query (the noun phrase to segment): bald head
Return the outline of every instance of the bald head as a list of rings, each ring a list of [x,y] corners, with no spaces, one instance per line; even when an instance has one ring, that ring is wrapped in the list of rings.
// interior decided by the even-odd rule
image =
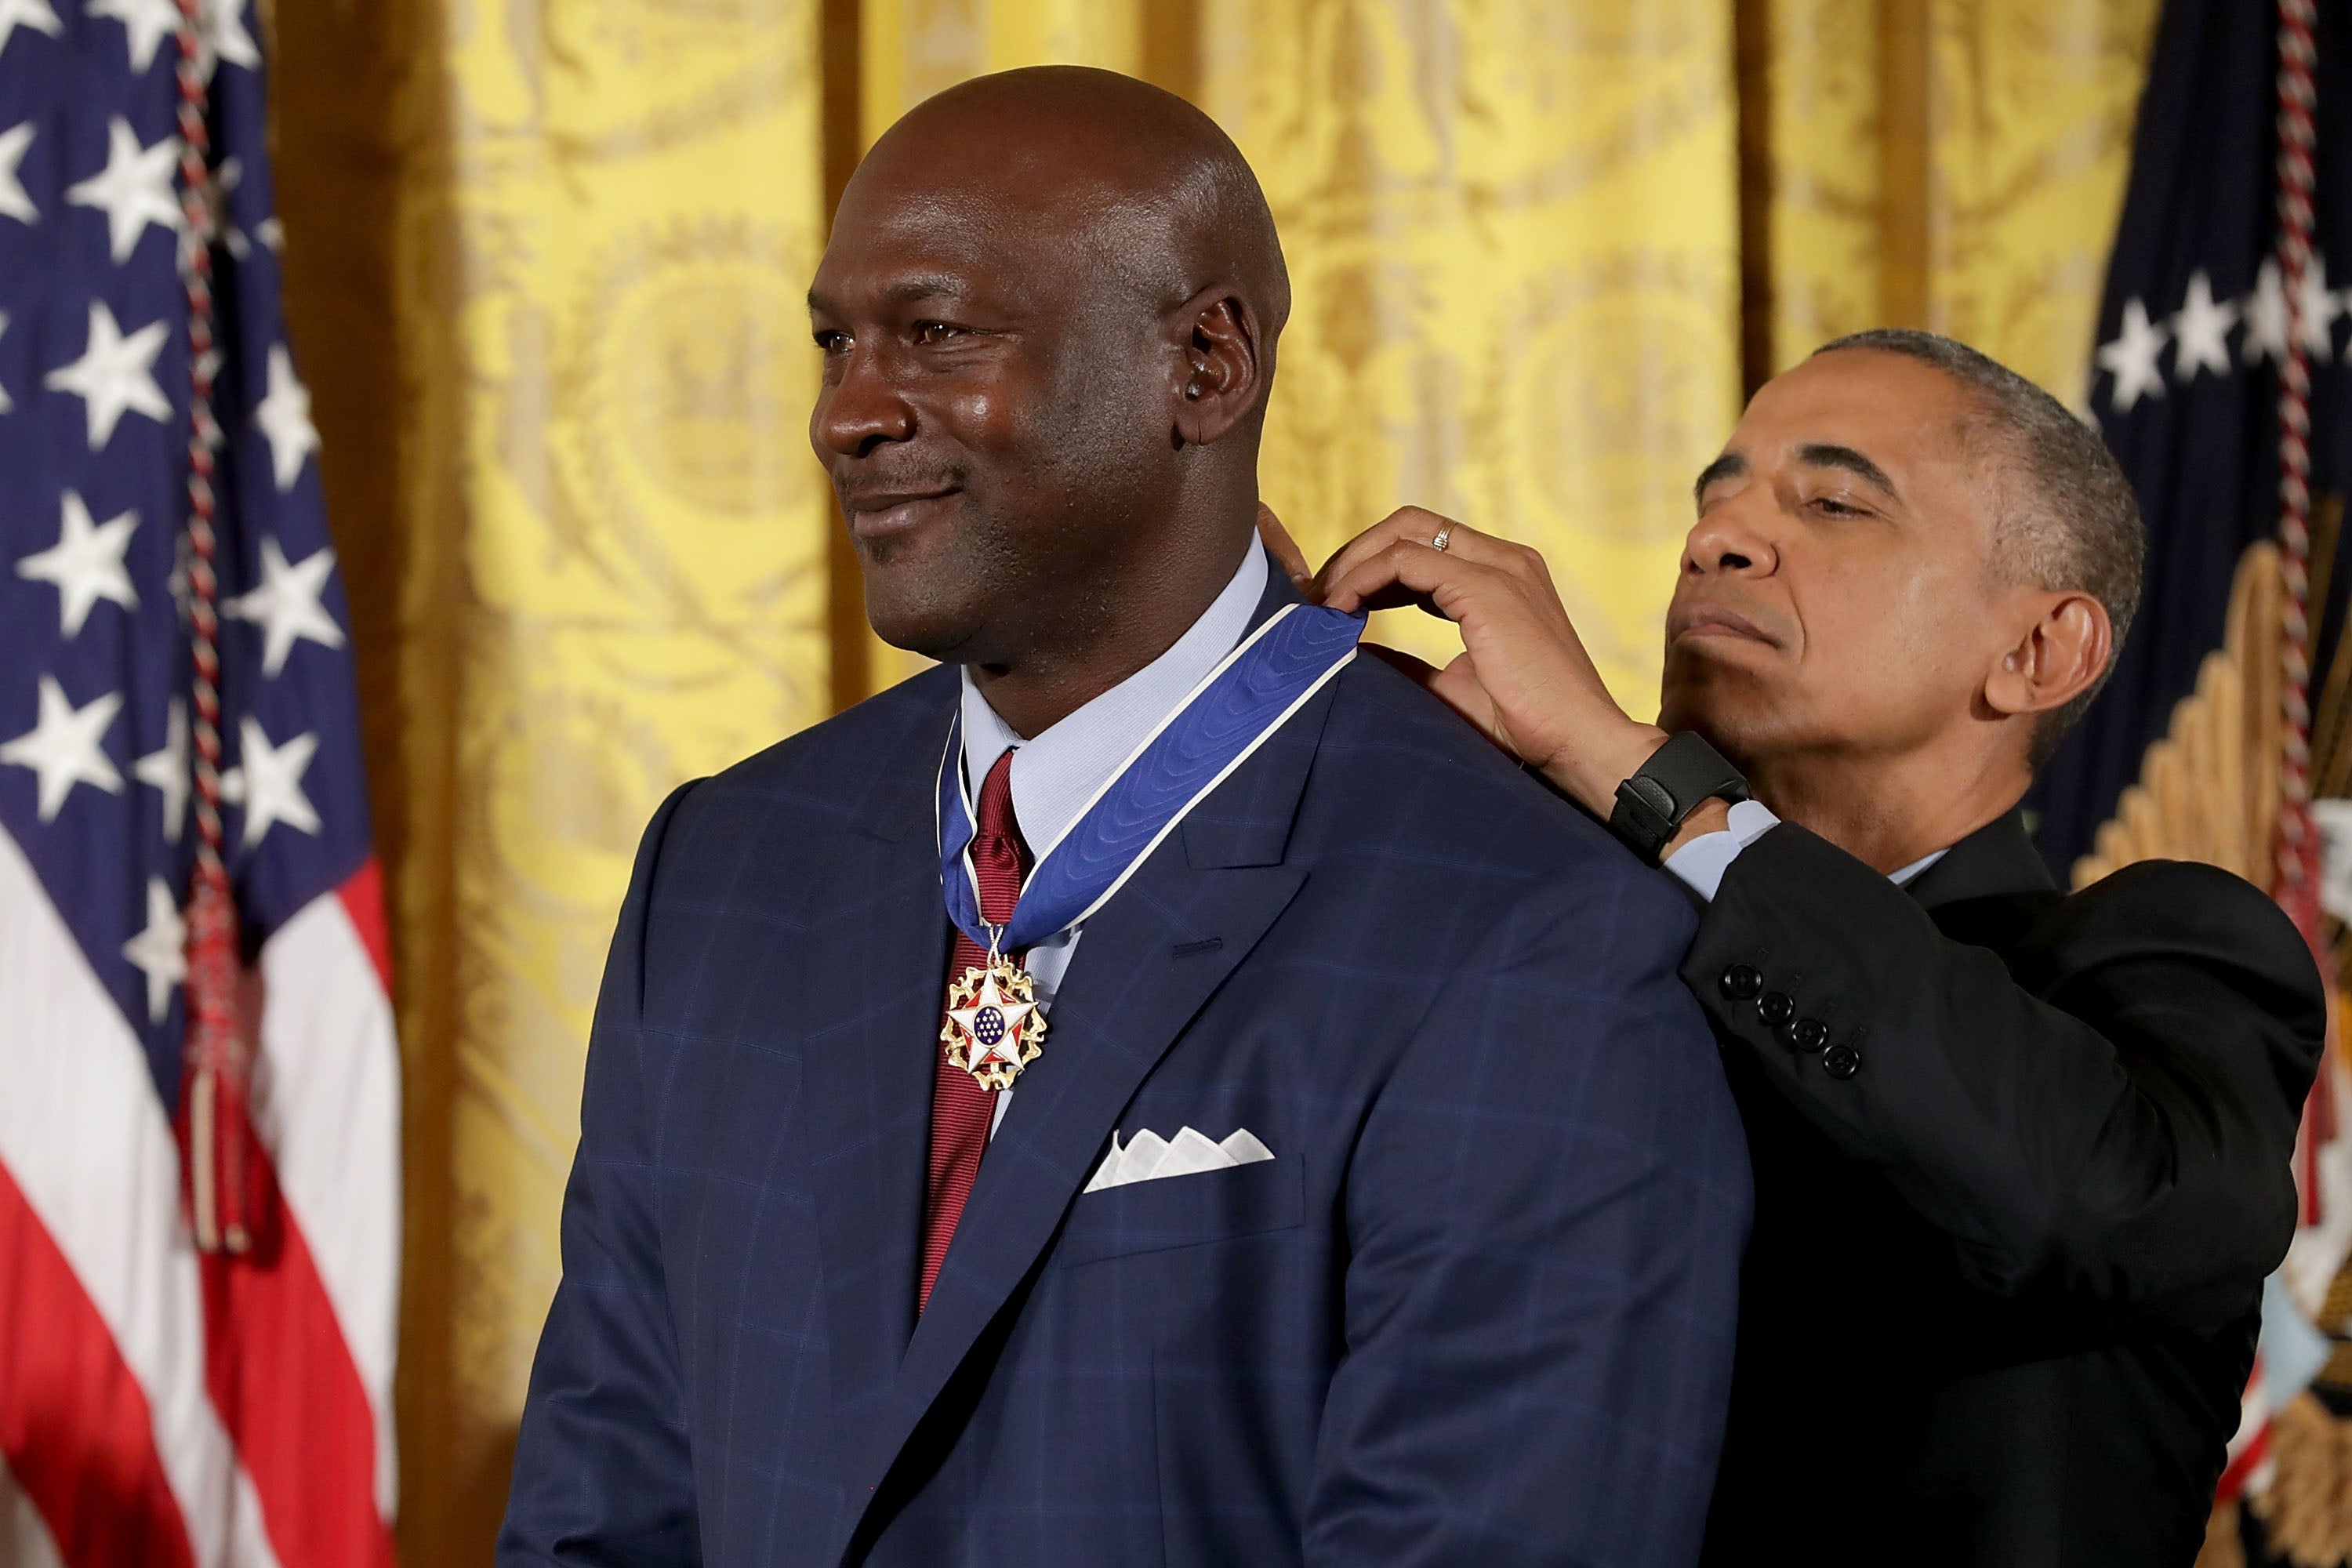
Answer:
[[[992,674],[1053,667],[1075,672],[1066,689],[1104,689],[1171,644],[1231,577],[1254,535],[1256,455],[1289,287],[1267,203],[1245,161],[1212,121],[1179,98],[1113,72],[1055,66],[981,78],[929,99],[882,136],[846,186],[809,300],[826,372],[810,428],[861,555],[869,617],[885,640]],[[990,695],[1009,721],[1016,695],[1009,686]]]
[[[1176,95],[1117,72],[1075,66],[1042,66],[979,77],[943,90],[909,111],[879,139],[850,184],[845,205],[863,195],[861,183],[886,181],[894,191],[929,187],[939,201],[998,205],[1008,221],[1038,225],[1087,252],[1154,309],[1171,308],[1220,279],[1240,290],[1263,318],[1267,357],[1290,310],[1289,283],[1272,215],[1257,178],[1230,138],[1205,113]]]

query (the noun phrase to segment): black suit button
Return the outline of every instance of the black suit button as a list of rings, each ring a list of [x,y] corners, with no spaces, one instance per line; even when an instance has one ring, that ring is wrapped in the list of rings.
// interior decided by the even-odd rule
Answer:
[[[1797,1020],[1783,1030],[1783,1039],[1792,1049],[1806,1052],[1821,1050],[1827,1043],[1830,1032],[1827,1026],[1818,1019],[1805,1018]]]
[[[1764,982],[1760,971],[1748,963],[1734,963],[1724,971],[1719,980],[1719,990],[1725,997],[1734,1001],[1752,1001],[1761,993]]]
[[[1842,1043],[1827,1049],[1822,1056],[1822,1067],[1832,1077],[1842,1080],[1853,1079],[1861,1065],[1861,1054],[1853,1045]]]
[[[1764,1025],[1776,1029],[1788,1023],[1795,1016],[1795,1002],[1784,993],[1773,992],[1764,994],[1757,1004],[1757,1016]]]

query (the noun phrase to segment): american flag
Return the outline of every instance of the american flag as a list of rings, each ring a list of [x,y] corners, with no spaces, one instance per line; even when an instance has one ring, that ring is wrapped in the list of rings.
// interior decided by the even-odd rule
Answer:
[[[316,433],[282,321],[257,17],[243,0],[0,0],[0,1564],[389,1565],[395,1464],[391,1426],[399,1237],[398,1084],[379,877],[370,837],[344,600],[321,510]],[[204,885],[231,891],[235,923],[204,924]]]
[[[2109,688],[2036,783],[2042,844],[2062,876],[2095,837],[2224,637],[2233,575],[2249,543],[2306,532],[2314,497],[2341,499],[2352,472],[2352,347],[2342,331],[2352,292],[2329,287],[2328,264],[2352,256],[2352,10],[2337,0],[2165,0],[2137,121],[2133,164],[2103,300],[2091,397],[2094,415],[2137,491],[2148,531],[2146,595]],[[2220,1483],[2224,1504],[2269,1488],[2274,1418],[2325,1367],[2332,1343],[2312,1325],[2352,1247],[2352,1144],[2345,1136],[2347,1088],[2340,1034],[2336,1029],[2305,1110],[2295,1164],[2303,1211],[2283,1268],[2265,1292],[2259,1353]],[[2327,583],[2326,601],[2306,606],[2312,635],[2294,658],[2323,672],[2283,709],[2328,714],[2326,669],[2340,663],[2352,561],[2339,531],[2333,558],[2310,569]],[[2299,823],[2283,835],[2272,890],[2304,928],[2332,992],[2338,979],[2302,858],[2309,830]],[[2253,1562],[2267,1561],[2263,1523],[2251,1517],[2239,1524]],[[2306,776],[2291,741],[2280,772]],[[2288,668],[2283,649],[2272,649],[2272,669]]]

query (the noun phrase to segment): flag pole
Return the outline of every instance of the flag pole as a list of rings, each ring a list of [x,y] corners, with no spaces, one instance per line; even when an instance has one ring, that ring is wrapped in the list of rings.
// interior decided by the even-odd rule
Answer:
[[[2315,83],[2315,0],[2278,0],[2277,151],[2277,253],[2286,318],[2279,396],[2280,537],[2284,610],[2282,631],[2284,742],[2273,893],[2317,950],[2319,919],[2317,890],[2318,844],[2310,809],[2310,713],[2308,699],[2310,637],[2309,353],[2305,338],[2304,299],[2312,252]]]
[[[2318,893],[2321,847],[2311,808],[2309,676],[2315,608],[2310,603],[2310,368],[2305,305],[2313,247],[2315,127],[2315,0],[2278,0],[2276,163],[2277,259],[2285,318],[2278,400],[2283,732],[2273,895],[2301,930],[2324,975],[2332,973]],[[2329,1075],[2324,1065],[2305,1106],[2296,1164],[2302,1226],[2320,1223],[2317,1153],[2336,1134],[2337,1111]],[[2329,1051],[2336,1047],[2335,1008],[2330,1001]]]
[[[215,340],[212,259],[218,208],[206,116],[210,71],[200,0],[177,0],[179,182],[183,217],[179,258],[188,309],[190,384],[186,540],[193,670],[193,798],[198,839],[187,920],[187,1015],[181,1118],[189,1215],[197,1247],[207,1253],[245,1254],[255,1243],[255,1194],[250,1167],[250,1054],[237,1005],[242,963],[236,909],[224,854],[217,548],[214,481],[222,436],[214,411],[214,381],[221,360]]]

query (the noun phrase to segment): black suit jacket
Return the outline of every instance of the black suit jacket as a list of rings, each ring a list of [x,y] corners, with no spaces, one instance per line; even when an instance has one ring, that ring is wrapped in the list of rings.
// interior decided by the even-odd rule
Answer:
[[[2253,1352],[2262,1280],[2281,1260],[2295,1223],[2291,1150],[2325,1036],[2322,989],[2309,952],[2277,906],[2244,880],[2201,864],[2137,863],[2071,897],[2057,891],[2014,814],[1966,838],[1906,890],[1801,827],[1776,826],[1739,855],[1706,914],[1683,973],[1714,1020],[1751,1141],[1757,1190],[1729,1433],[1709,1527],[1706,1562],[1746,1563],[1766,1546],[1799,1550],[1810,1564],[2189,1565],[2193,1562]]]

